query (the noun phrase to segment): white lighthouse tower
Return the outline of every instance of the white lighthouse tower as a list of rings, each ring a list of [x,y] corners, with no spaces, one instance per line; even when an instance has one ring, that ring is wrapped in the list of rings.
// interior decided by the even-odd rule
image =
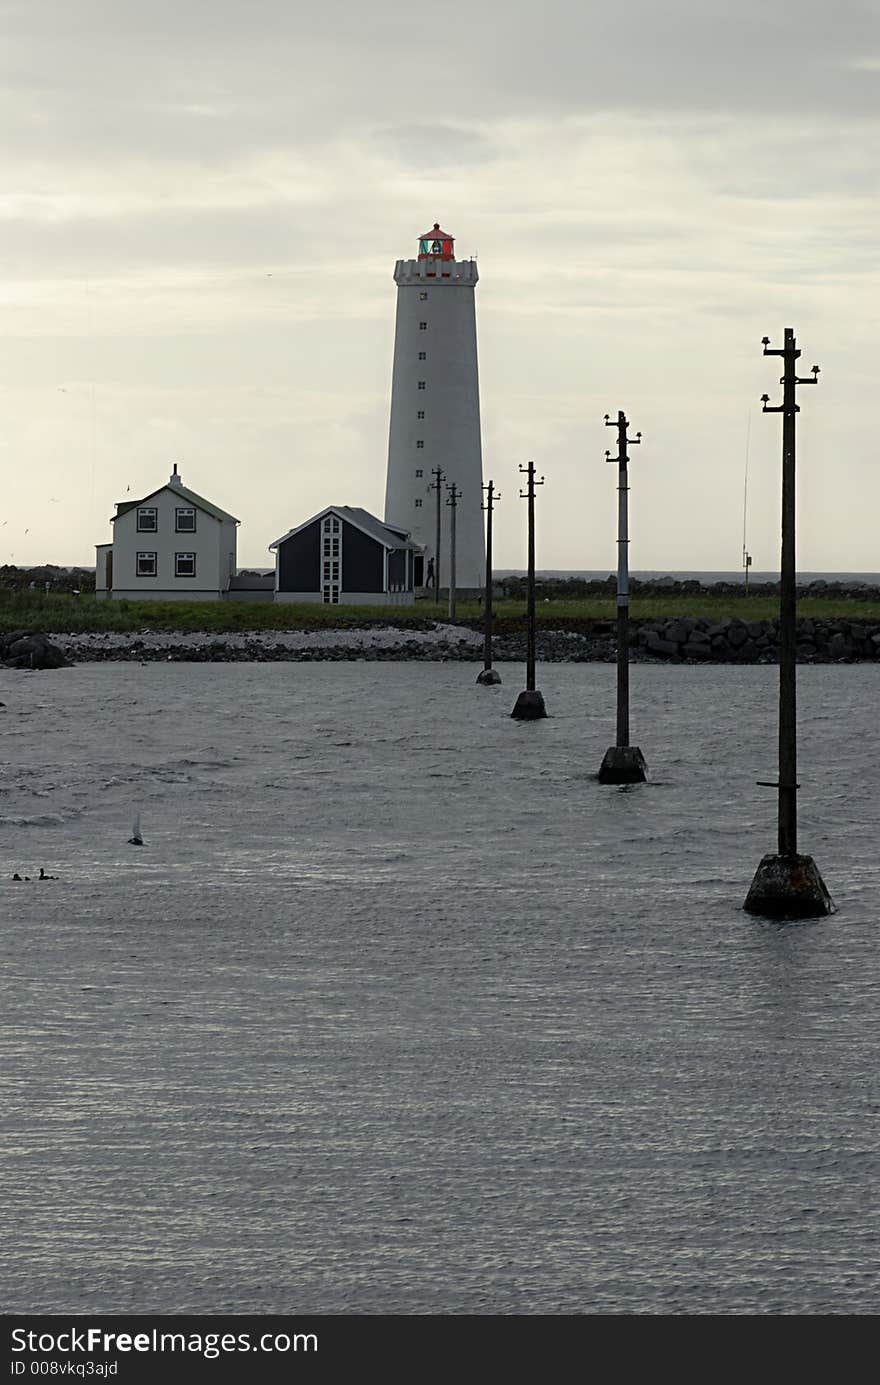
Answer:
[[[436,559],[436,492],[431,490],[436,467],[445,474],[441,522],[440,581],[448,586],[450,513],[446,505],[445,485],[455,483],[460,493],[456,514],[456,589],[483,589],[485,553],[482,501],[482,466],[474,288],[479,277],[475,260],[456,261],[453,238],[436,224],[420,238],[418,259],[398,260],[393,274],[398,287],[385,510],[385,521],[410,530],[414,541],[425,548],[425,583],[428,579],[428,562]]]

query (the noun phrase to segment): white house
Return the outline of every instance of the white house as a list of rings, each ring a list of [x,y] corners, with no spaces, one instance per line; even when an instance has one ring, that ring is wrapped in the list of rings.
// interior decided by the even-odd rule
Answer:
[[[175,466],[167,484],[141,499],[117,503],[112,542],[96,547],[96,598],[175,600],[219,600],[226,594],[236,570],[237,519],[183,485]]]

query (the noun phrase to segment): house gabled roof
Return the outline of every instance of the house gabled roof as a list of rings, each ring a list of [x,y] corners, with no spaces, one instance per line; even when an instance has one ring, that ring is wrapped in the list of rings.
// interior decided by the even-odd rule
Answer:
[[[389,550],[410,549],[419,550],[420,546],[412,541],[408,530],[384,523],[362,508],[355,507],[330,505],[300,525],[290,530],[280,538],[269,545],[270,551],[274,550],[293,536],[332,513],[360,530]]]
[[[116,515],[111,518],[111,523],[133,509],[144,505],[165,491],[170,491],[176,496],[221,521],[229,521],[239,525],[239,520],[181,484],[167,483],[145,497],[131,501],[118,502]]]

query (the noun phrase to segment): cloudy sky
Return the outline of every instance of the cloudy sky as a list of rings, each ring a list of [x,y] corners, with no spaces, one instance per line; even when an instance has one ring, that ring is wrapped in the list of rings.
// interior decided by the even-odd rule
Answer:
[[[155,489],[177,461],[186,483],[240,517],[239,562],[269,566],[268,543],[330,501],[383,508],[394,312],[393,261],[416,253],[416,236],[437,219],[480,264],[477,298],[485,469],[504,493],[495,524],[498,566],[524,566],[524,514],[515,467],[533,458],[547,478],[539,501],[538,564],[551,568],[612,568],[616,485],[602,416],[623,407],[645,438],[630,471],[634,568],[731,570],[740,564],[747,443],[749,476],[748,542],[757,570],[778,565],[780,417],[760,415],[760,393],[778,396],[779,361],[762,359],[760,338],[794,326],[808,366],[821,365],[820,387],[799,392],[799,564],[804,570],[880,570],[880,471],[876,459],[880,29],[877,1],[655,0],[476,0],[439,6],[338,0],[0,0],[2,313],[0,562],[92,562],[118,498]]]

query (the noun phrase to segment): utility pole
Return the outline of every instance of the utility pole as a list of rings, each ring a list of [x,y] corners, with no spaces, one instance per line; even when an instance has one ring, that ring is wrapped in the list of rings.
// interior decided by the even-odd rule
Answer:
[[[481,504],[481,509],[487,514],[486,531],[486,557],[484,611],[484,666],[477,678],[477,683],[483,685],[497,685],[502,681],[492,662],[492,539],[494,503],[501,499],[500,492],[495,492],[492,479],[481,488],[487,492],[486,502]]]
[[[606,451],[606,462],[616,461],[618,466],[618,541],[617,616],[617,707],[616,744],[606,751],[599,772],[599,782],[605,784],[625,784],[646,782],[647,768],[640,749],[630,746],[629,705],[629,614],[628,525],[628,445],[638,445],[642,439],[640,431],[633,440],[627,438],[628,422],[623,411],[619,411],[615,421],[605,414],[605,426],[617,428],[618,438],[617,458]]]
[[[795,486],[797,385],[816,385],[820,367],[813,366],[811,377],[801,378],[795,373],[799,355],[793,329],[785,328],[783,349],[770,349],[769,338],[763,338],[763,355],[783,357],[783,405],[769,406],[769,396],[762,395],[763,412],[783,414],[780,614],[779,623],[779,765],[778,782],[769,786],[778,788],[778,854],[763,857],[743,906],[747,911],[773,918],[819,917],[831,913],[835,907],[812,857],[797,854],[796,659],[796,607]]]
[[[440,560],[442,493],[446,474],[439,466],[432,469],[431,473],[435,478],[429,489],[436,491],[437,495],[436,516],[436,531],[434,561],[434,602],[439,606],[440,596]]]
[[[543,476],[536,481],[534,463],[530,461],[526,466],[519,465],[519,472],[527,475],[527,487],[525,491],[520,490],[520,498],[527,498],[528,529],[527,627],[527,657],[526,690],[519,695],[511,717],[530,720],[545,718],[547,714],[543,697],[540,691],[536,690],[535,649],[535,567],[534,516],[535,486],[544,484]]]
[[[748,486],[749,456],[751,413],[749,413],[747,423],[746,451],[744,473],[743,523],[742,565],[744,572],[744,580],[745,596],[749,595],[749,583],[750,569],[752,565],[752,555],[748,552],[747,543]]]
[[[446,504],[451,508],[450,523],[450,567],[448,609],[448,616],[450,620],[454,619],[456,614],[456,520],[457,504],[461,494],[455,483],[445,486],[448,493]]]

